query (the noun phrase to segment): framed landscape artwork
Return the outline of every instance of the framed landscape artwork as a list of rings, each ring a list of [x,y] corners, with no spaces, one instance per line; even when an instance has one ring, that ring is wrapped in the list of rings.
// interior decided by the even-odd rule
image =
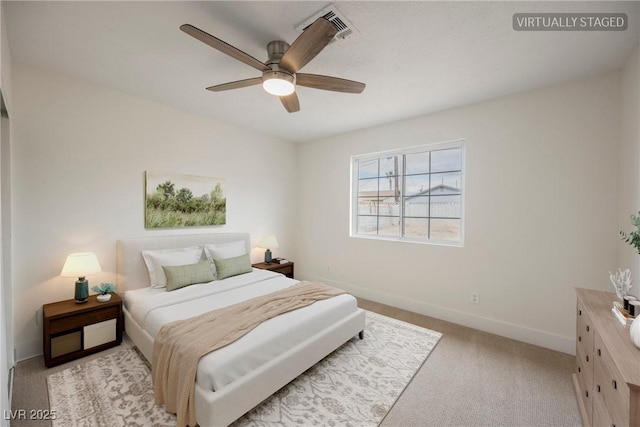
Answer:
[[[223,188],[224,180],[217,178],[160,172],[145,171],[145,228],[164,228],[183,227],[216,226],[226,224],[226,199]]]

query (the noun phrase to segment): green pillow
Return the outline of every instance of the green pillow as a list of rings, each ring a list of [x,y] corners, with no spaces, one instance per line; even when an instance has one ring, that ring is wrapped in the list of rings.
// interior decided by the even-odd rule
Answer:
[[[225,278],[251,272],[252,270],[249,254],[239,256],[225,259],[218,259],[214,258],[217,274],[217,280],[221,280]]]
[[[214,279],[209,260],[198,263],[178,266],[162,266],[167,280],[166,290],[170,291],[194,284],[199,283],[206,283],[214,280]]]

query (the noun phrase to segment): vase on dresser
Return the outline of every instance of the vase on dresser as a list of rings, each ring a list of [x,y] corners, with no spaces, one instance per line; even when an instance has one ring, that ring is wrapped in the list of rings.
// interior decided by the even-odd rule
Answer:
[[[635,346],[639,348],[640,348],[640,316],[637,315],[636,319],[633,321],[630,327],[630,333],[631,339]]]

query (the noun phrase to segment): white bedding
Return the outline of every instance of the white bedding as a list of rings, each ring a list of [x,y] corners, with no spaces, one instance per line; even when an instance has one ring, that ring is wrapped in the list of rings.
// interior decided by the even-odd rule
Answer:
[[[356,299],[347,293],[330,299],[319,301],[311,305],[268,320],[237,341],[202,358],[198,366],[196,381],[200,387],[214,391],[220,389],[286,351],[310,336],[333,324],[353,312],[357,306]],[[188,318],[222,307],[289,287],[299,281],[269,271],[254,269],[253,272],[205,284],[193,285],[170,292],[163,289],[144,288],[125,292],[124,298],[125,307],[136,323],[153,338],[165,323]]]

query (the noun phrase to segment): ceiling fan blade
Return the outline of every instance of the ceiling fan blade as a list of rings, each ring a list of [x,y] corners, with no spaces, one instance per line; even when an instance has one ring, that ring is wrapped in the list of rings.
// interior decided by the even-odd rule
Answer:
[[[264,64],[264,63],[246,53],[223,41],[189,24],[183,24],[179,29],[200,41],[236,59],[261,71],[267,71],[271,69]]]
[[[296,75],[296,85],[319,89],[339,92],[359,94],[364,90],[366,85],[362,83],[354,81],[330,76],[300,73]]]
[[[286,110],[290,113],[296,112],[300,110],[300,107],[298,98],[295,92],[291,94],[286,96],[281,96],[280,99],[282,103]]]
[[[320,17],[303,32],[293,43],[281,58],[279,66],[287,70],[292,73],[296,73],[309,62],[331,41],[338,31],[336,27],[325,18]]]
[[[262,77],[256,77],[258,78],[253,78],[236,81],[231,82],[212,86],[206,88],[206,89],[214,92],[218,92],[228,90],[242,88],[250,86],[257,85],[262,83]]]

